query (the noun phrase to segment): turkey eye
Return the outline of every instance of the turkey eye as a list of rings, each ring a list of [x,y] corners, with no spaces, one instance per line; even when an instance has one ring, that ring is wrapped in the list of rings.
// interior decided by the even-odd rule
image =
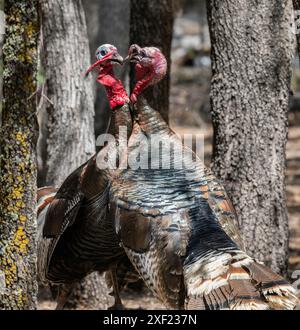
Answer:
[[[143,57],[146,57],[146,55],[145,51],[141,50],[143,51],[140,51],[140,55]]]
[[[100,53],[101,57],[102,56],[106,55],[106,51],[104,50],[103,49]]]

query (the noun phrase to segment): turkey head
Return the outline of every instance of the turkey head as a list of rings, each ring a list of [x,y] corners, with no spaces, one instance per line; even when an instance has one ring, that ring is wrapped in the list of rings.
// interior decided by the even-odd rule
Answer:
[[[96,58],[96,62],[90,66],[85,75],[86,77],[93,69],[97,68],[99,69],[99,73],[104,71],[106,69],[112,69],[113,65],[113,64],[117,64],[121,65],[123,64],[123,60],[122,56],[120,56],[117,49],[114,45],[108,44],[104,44],[100,46],[97,48],[95,56]]]
[[[132,103],[136,103],[138,96],[148,87],[156,84],[163,79],[166,74],[167,70],[167,61],[165,57],[159,49],[155,47],[141,47],[136,44],[132,44],[129,49],[128,55],[125,60],[125,61],[129,60],[131,63],[135,63],[136,84],[132,93],[130,99]]]
[[[110,108],[113,109],[120,107],[129,102],[129,99],[121,81],[116,78],[113,70],[113,66],[118,64],[119,65],[123,65],[123,58],[119,54],[117,49],[114,45],[108,44],[104,44],[99,47],[96,52],[96,62],[90,66],[85,75],[86,78],[90,72],[96,68],[98,69],[98,74],[97,81],[105,87],[108,99],[110,104]]]

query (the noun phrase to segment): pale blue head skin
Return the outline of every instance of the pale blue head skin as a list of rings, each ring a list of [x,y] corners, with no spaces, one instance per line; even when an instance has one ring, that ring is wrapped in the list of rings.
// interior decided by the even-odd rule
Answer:
[[[104,44],[99,47],[98,48],[95,55],[96,57],[96,62],[90,66],[85,75],[86,78],[90,72],[96,68],[99,70],[103,69],[105,67],[110,68],[114,65],[119,64],[117,65],[122,65],[124,61],[122,57],[119,55],[116,47],[110,44]]]
[[[99,46],[96,52],[95,57],[96,55],[96,60],[101,60],[103,57],[112,52],[117,52],[117,51],[116,47],[110,44],[102,44],[104,45]]]

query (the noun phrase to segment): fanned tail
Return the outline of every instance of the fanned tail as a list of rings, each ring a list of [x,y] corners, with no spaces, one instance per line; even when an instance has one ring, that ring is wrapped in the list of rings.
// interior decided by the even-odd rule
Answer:
[[[223,251],[223,253],[210,256],[187,266],[185,270],[185,275],[187,291],[186,309],[213,309],[248,310],[262,310],[266,309],[285,310],[293,310],[299,302],[294,289],[288,282],[265,266],[255,261],[242,252]]]
[[[255,283],[262,295],[266,300],[271,309],[294,309],[299,302],[298,298],[296,297],[294,288],[285,280],[282,277],[275,273],[265,266],[256,262],[252,262],[247,268],[252,279]]]

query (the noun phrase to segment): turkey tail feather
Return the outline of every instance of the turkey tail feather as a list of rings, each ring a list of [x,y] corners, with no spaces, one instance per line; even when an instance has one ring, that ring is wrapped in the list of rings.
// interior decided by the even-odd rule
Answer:
[[[295,295],[295,291],[291,285],[286,281],[282,277],[275,273],[265,266],[257,262],[253,262],[246,267],[249,272],[251,277],[257,285],[262,295],[266,300],[272,309],[294,309],[297,303],[298,303],[298,299]]]
[[[186,309],[224,309],[239,310],[288,309],[294,309],[298,303],[298,299],[292,286],[281,277],[273,272],[265,266],[256,262],[252,259],[244,254],[245,258],[237,260],[235,255],[233,259],[229,262],[227,266],[223,264],[227,270],[221,274],[217,272],[215,277],[211,277],[207,274],[199,280],[195,280],[195,276],[199,276],[197,272],[205,270],[205,266],[196,267],[197,261],[193,266],[191,264],[184,275],[192,280],[187,281],[187,292]],[[222,268],[215,259],[210,265],[211,274]],[[211,268],[213,264],[217,265],[215,269]]]
[[[215,216],[204,202],[190,212],[191,224],[193,229],[187,250],[187,256],[184,262],[184,274],[185,286],[187,291],[186,308],[194,308],[219,309],[242,309],[246,310],[265,309],[294,309],[298,301],[292,286],[281,277],[270,270],[250,257],[237,246],[224,231],[217,221]]]

